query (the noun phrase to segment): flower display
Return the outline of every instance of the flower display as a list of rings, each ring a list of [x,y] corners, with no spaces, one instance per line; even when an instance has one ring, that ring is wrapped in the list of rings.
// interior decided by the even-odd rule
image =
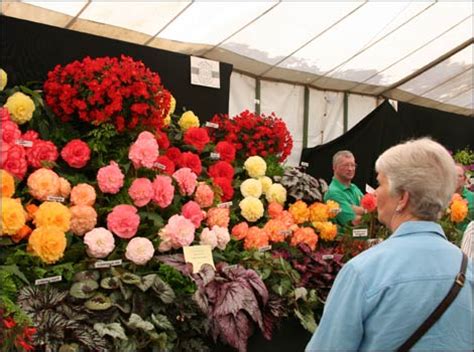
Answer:
[[[128,239],[133,237],[136,233],[140,222],[140,218],[135,207],[130,205],[118,205],[113,208],[111,213],[107,217],[107,228],[120,238]]]
[[[182,131],[186,131],[190,128],[194,127],[198,127],[200,126],[199,119],[193,112],[194,111],[185,111],[181,116],[178,122],[178,124],[180,127]]]
[[[76,205],[69,208],[70,214],[71,212],[70,228],[73,234],[81,236],[90,231],[96,226],[97,222],[97,213],[93,207],[86,205]]]
[[[212,208],[207,211],[207,217],[206,221],[207,225],[211,228],[215,226],[226,228],[229,226],[230,218],[230,209],[221,207],[222,208]]]
[[[244,164],[244,168],[247,172],[250,177],[257,178],[264,176],[266,171],[267,166],[265,160],[259,156],[252,156],[248,158],[247,159]]]
[[[0,232],[1,235],[14,235],[18,231],[24,226],[26,221],[25,214],[22,206],[20,202],[11,198],[1,197],[1,216],[2,216]]]
[[[61,151],[61,156],[66,162],[70,167],[76,168],[80,169],[87,165],[87,163],[90,159],[91,151],[88,144],[79,139],[73,139],[67,143]]]
[[[38,209],[35,213],[34,217],[34,221],[37,227],[42,227],[53,226],[58,228],[63,232],[67,232],[70,228],[71,216],[71,212],[67,207],[60,203],[56,202],[52,202],[46,201],[41,204]]]
[[[45,141],[40,139],[36,139],[33,143],[32,147],[28,149],[26,155],[28,164],[34,168],[39,168],[50,165],[55,162],[59,155],[56,146],[50,141]]]
[[[153,256],[155,250],[152,243],[149,239],[141,237],[136,237],[130,240],[127,245],[125,253],[125,257],[129,260],[138,265],[145,265]]]
[[[170,107],[170,93],[163,88],[159,75],[151,71],[141,61],[135,61],[129,57],[123,55],[119,58],[104,57],[93,59],[87,57],[81,61],[76,61],[64,66],[59,65],[48,73],[48,77],[44,85],[45,101],[62,121],[77,119],[96,126],[106,122],[112,122],[120,132],[126,129],[132,130],[139,126],[149,126],[153,129],[161,127]]]
[[[273,183],[269,188],[267,192],[266,193],[266,198],[268,202],[276,202],[280,204],[284,204],[286,202],[287,194],[286,190],[282,185],[277,183]]]
[[[114,194],[118,193],[123,185],[124,181],[124,175],[121,170],[119,166],[115,161],[111,161],[109,165],[104,167],[100,168],[97,174],[97,179],[100,190],[105,193],[109,193]]]
[[[21,92],[16,92],[7,99],[5,106],[8,110],[10,114],[12,121],[19,124],[23,124],[29,121],[32,117],[35,109],[35,105],[32,99],[28,96]]]
[[[241,211],[242,216],[249,222],[254,222],[261,218],[264,214],[264,210],[262,202],[258,198],[252,197],[245,197],[239,204]]]
[[[156,160],[159,155],[159,149],[158,144],[153,134],[149,132],[145,131],[140,133],[135,143],[132,144],[129,151],[129,157],[133,164],[136,169],[143,167],[151,169],[153,167]]]
[[[197,185],[196,190],[194,196],[194,200],[198,203],[201,208],[207,208],[211,206],[212,206],[214,199],[214,192],[210,186],[202,182]]]
[[[0,177],[1,197],[5,197],[9,198],[12,197],[15,191],[15,184],[14,179],[10,173],[4,170],[0,170]]]
[[[59,195],[60,191],[60,183],[59,176],[53,171],[45,168],[41,168],[31,173],[27,180],[28,189],[30,194],[36,199],[41,201],[45,201],[50,196],[55,196]]]
[[[39,227],[34,230],[29,237],[28,244],[28,251],[39,257],[44,262],[48,264],[52,264],[57,262],[63,257],[67,242],[64,232],[56,226],[42,226],[44,227]]]
[[[87,251],[88,255],[94,258],[103,258],[107,256],[114,250],[115,246],[115,242],[113,234],[105,228],[99,227],[100,228],[95,228],[88,232],[84,236],[84,243],[87,247]]]
[[[195,234],[195,227],[193,223],[188,219],[181,215],[173,215],[168,221],[165,227],[162,228],[159,233],[159,236],[161,240],[159,247],[159,251],[163,252],[168,251],[173,248],[175,249],[190,245],[193,242]]]
[[[261,196],[262,192],[262,185],[260,181],[256,179],[248,179],[244,181],[243,181],[240,187],[240,190],[243,196],[246,197],[252,196],[253,197],[258,198]]]
[[[132,199],[134,203],[134,205],[138,207],[142,207],[148,204],[154,196],[154,192],[152,183],[149,179],[145,178],[136,178],[132,183],[128,191],[128,193]]]
[[[163,175],[157,175],[154,180],[152,184],[153,192],[153,196],[152,201],[162,208],[166,208],[172,203],[174,196],[175,189],[174,188],[171,177]]]
[[[91,185],[84,183],[80,183],[73,187],[70,193],[70,200],[73,205],[87,205],[91,206],[95,204],[96,198],[96,193],[95,189]]]

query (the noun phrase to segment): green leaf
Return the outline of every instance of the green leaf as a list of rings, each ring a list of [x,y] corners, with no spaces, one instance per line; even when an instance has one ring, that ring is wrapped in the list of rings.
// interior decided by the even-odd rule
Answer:
[[[85,307],[91,310],[105,310],[109,309],[112,305],[112,302],[110,298],[100,293],[98,293],[93,297],[85,302]]]
[[[151,318],[153,323],[159,328],[163,329],[164,330],[174,330],[174,328],[173,326],[166,316],[161,314],[156,314],[158,315],[151,314]]]
[[[76,298],[83,299],[89,298],[93,296],[95,291],[99,286],[97,282],[98,281],[90,280],[86,280],[78,282],[77,282],[72,285],[69,291],[70,295]]]
[[[116,338],[123,340],[127,340],[128,339],[123,328],[120,323],[112,323],[108,324],[102,323],[95,323],[94,325],[94,329],[98,332],[100,336],[104,336],[106,335],[110,336],[115,339]]]
[[[20,270],[17,265],[9,265],[5,266],[0,266],[0,271],[4,271],[16,276],[20,279],[26,284],[29,284],[29,282],[25,276]]]
[[[155,329],[154,328],[153,324],[149,322],[144,320],[138,315],[134,313],[132,313],[127,324],[129,327],[139,329],[145,331],[152,331]]]
[[[156,274],[150,274],[141,278],[141,282],[135,285],[140,288],[143,292],[147,291],[154,283],[155,279],[157,276]]]
[[[314,318],[314,313],[310,310],[308,311],[303,313],[296,309],[294,311],[295,314],[298,318],[305,329],[312,333],[316,330],[317,326],[317,324]]]

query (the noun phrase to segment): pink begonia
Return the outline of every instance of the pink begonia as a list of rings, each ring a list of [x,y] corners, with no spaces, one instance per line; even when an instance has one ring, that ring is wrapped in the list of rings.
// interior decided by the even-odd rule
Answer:
[[[92,257],[97,258],[103,258],[107,256],[114,250],[115,246],[115,242],[113,234],[109,231],[103,227],[99,227],[92,230],[86,233],[84,237],[84,242],[87,247],[87,254]]]
[[[196,228],[199,228],[203,219],[205,218],[206,214],[200,207],[199,204],[193,201],[188,201],[182,208],[182,215],[188,219],[193,223]]]
[[[164,175],[157,175],[152,183],[154,195],[152,199],[154,203],[156,203],[159,207],[164,208],[168,207],[172,203],[174,196],[175,189],[172,183],[172,179],[168,176]]]
[[[200,245],[207,245],[211,246],[211,250],[217,247],[218,242],[217,237],[215,232],[206,227],[201,233],[200,238]]]
[[[77,205],[69,208],[71,215],[70,228],[72,232],[76,235],[81,236],[87,232],[92,230],[96,226],[97,220],[97,214],[94,208],[90,206],[86,205]]]
[[[131,146],[129,150],[129,159],[132,160],[133,164],[136,169],[143,167],[151,169],[153,166],[155,161],[159,155],[159,147],[154,135],[149,132],[145,131],[145,132],[140,133],[137,139]]]
[[[0,140],[2,143],[6,143],[15,144],[16,140],[20,139],[21,137],[21,131],[18,126],[17,124],[10,120],[2,121],[0,125]]]
[[[138,265],[145,265],[153,256],[154,252],[154,248],[152,243],[149,239],[141,237],[135,237],[129,242],[126,248],[125,257],[129,260]]]
[[[134,205],[138,207],[142,207],[148,204],[154,196],[154,192],[153,188],[152,183],[149,179],[145,178],[136,178],[133,182],[128,191],[129,196],[132,198]]]
[[[69,181],[62,177],[60,177],[59,180],[59,194],[60,196],[65,198],[69,197],[71,190],[71,185],[69,182]]]
[[[73,187],[70,194],[70,200],[72,204],[77,205],[87,205],[91,206],[94,205],[96,198],[96,192],[94,188],[90,185],[85,183],[81,183]]]
[[[196,189],[196,191],[194,195],[194,199],[201,207],[202,208],[206,208],[212,206],[214,199],[214,193],[211,187],[208,185],[204,183],[199,183]]]
[[[195,228],[193,223],[188,219],[181,215],[174,215],[169,218],[167,225],[162,228],[159,233],[161,240],[159,251],[162,252],[167,251],[171,249],[177,249],[189,245],[193,242],[195,234]]]
[[[0,120],[3,124],[3,122],[11,120],[10,114],[7,108],[5,107],[1,107],[0,110]]]
[[[228,227],[230,218],[230,212],[229,208],[212,208],[208,210],[207,215],[207,225],[212,228],[214,226],[218,226],[226,228]]]
[[[227,247],[226,246],[230,240],[230,235],[227,227],[214,226],[213,225],[212,230],[216,235],[217,239],[217,247],[222,250],[223,250]]]
[[[193,172],[192,172],[190,168],[182,168],[178,170],[173,174],[173,178],[177,181],[181,195],[192,195],[196,187],[196,185],[197,175]]]
[[[107,219],[107,228],[119,237],[121,238],[128,239],[132,237],[136,234],[140,222],[140,218],[135,207],[131,205],[123,205],[118,205],[113,208],[112,212],[108,214]]]
[[[97,179],[100,190],[104,193],[109,193],[114,194],[118,193],[123,185],[124,181],[124,175],[118,165],[115,161],[111,161],[110,165],[100,168],[97,174]]]

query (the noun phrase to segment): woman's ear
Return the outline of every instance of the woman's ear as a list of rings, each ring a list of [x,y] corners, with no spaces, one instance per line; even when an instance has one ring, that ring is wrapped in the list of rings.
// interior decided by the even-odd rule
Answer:
[[[408,192],[407,191],[403,191],[398,204],[396,208],[396,212],[402,212],[408,205],[410,196]]]

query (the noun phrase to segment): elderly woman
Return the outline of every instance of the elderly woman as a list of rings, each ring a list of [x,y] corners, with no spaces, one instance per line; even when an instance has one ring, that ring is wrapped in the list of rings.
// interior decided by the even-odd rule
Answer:
[[[430,139],[422,138],[394,146],[383,153],[376,162],[379,186],[376,191],[379,220],[389,228],[393,233],[387,240],[352,259],[341,270],[328,297],[321,322],[306,349],[307,352],[320,351],[351,351],[356,350],[381,351],[398,350],[435,309],[448,293],[461,269],[462,253],[459,248],[448,242],[442,228],[435,222],[447,205],[455,189],[456,175],[453,160],[445,148]],[[466,280],[458,295],[440,318],[413,346],[413,350],[470,351],[474,349],[473,330],[473,262],[468,260]]]

